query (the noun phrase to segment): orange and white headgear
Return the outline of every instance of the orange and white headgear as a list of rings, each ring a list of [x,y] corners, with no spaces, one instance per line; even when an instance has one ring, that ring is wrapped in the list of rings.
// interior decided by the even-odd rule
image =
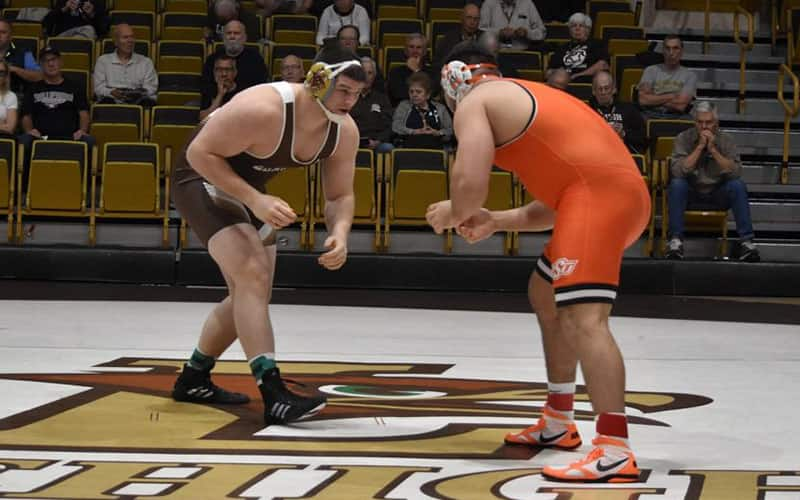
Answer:
[[[447,95],[457,103],[465,96],[476,82],[490,75],[484,75],[474,76],[472,71],[483,68],[497,71],[497,66],[491,63],[467,64],[461,61],[455,60],[443,66],[441,73],[441,85]]]

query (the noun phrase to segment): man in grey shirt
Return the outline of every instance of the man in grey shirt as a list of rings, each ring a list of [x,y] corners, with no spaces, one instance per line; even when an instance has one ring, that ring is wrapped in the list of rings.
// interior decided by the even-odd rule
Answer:
[[[156,104],[156,95],[158,87],[158,77],[151,59],[134,52],[136,40],[132,27],[127,24],[119,24],[113,27],[113,36],[116,47],[116,51],[100,56],[96,61],[93,75],[94,85],[94,93],[98,101],[102,103],[121,103],[151,105]]]
[[[675,35],[667,35],[664,40],[663,45],[664,63],[646,67],[638,86],[639,96],[639,103],[646,118],[692,119],[688,112],[696,93],[697,79],[696,75],[681,65],[683,46],[681,39]]]
[[[684,213],[688,206],[693,205],[713,209],[732,209],[741,243],[740,261],[758,261],[760,257],[755,243],[746,185],[740,178],[741,161],[732,137],[719,130],[719,119],[716,107],[711,102],[701,101],[694,108],[695,127],[686,130],[676,137],[672,154],[670,172],[671,178],[668,189],[668,211],[670,239],[665,257],[679,259],[683,258]]]

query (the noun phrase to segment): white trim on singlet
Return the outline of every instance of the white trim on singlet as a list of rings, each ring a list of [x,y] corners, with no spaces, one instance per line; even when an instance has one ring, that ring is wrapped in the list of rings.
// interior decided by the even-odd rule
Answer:
[[[281,128],[281,136],[274,150],[270,153],[264,156],[255,154],[247,150],[243,152],[257,159],[264,159],[271,158],[278,150],[283,142],[287,122],[285,110],[287,104],[295,104],[295,96],[293,88],[290,82],[282,81],[266,84],[276,89],[281,96],[284,106],[284,110]],[[293,122],[293,127],[290,148],[290,159],[295,163],[305,166],[311,165],[319,159],[319,155],[324,149],[327,144],[331,126],[331,122],[329,119],[325,135],[325,139],[321,144],[319,149],[310,161],[301,161],[297,159],[294,153],[294,148],[297,126],[296,106],[292,106]],[[336,141],[333,151],[338,147],[339,137],[341,127],[338,127]]]
[[[285,133],[286,123],[286,113],[285,111],[287,103],[294,103],[295,99],[294,91],[290,83],[282,81],[266,84],[276,90],[280,95],[284,104],[283,108],[281,130],[280,137],[273,151],[265,155],[257,155],[248,150],[243,152],[254,158],[262,160],[272,157],[278,150],[283,142],[283,137]]]

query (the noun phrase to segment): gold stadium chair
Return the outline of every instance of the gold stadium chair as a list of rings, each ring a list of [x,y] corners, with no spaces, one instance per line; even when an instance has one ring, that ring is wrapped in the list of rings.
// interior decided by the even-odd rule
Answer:
[[[40,48],[40,42],[39,38],[35,37],[27,36],[17,36],[14,30],[13,42],[16,48],[16,50],[20,50],[24,52],[30,52],[35,60],[38,56],[38,52]],[[15,23],[14,27],[15,29],[17,25]]]
[[[718,232],[721,236],[718,248],[718,256],[721,258],[726,256],[728,251],[728,241],[727,210],[720,210],[714,207],[695,205],[690,204],[684,214],[684,227],[686,232],[698,231],[703,232]],[[668,238],[669,211],[668,206],[668,188],[670,180],[670,168],[671,158],[659,161],[660,168],[659,176],[661,193],[661,242],[660,247],[661,255],[665,255]]]
[[[593,17],[593,23],[595,38],[600,39],[604,39],[603,33],[605,28],[612,26],[620,26],[635,27],[635,17],[632,11],[622,12],[623,11],[614,12],[608,11],[598,12],[597,17]]]
[[[159,9],[159,0],[113,0],[113,6],[114,10],[140,11],[149,12],[157,12]]]
[[[13,39],[16,44],[17,37],[42,38],[43,32],[41,23],[26,21],[14,21],[12,26],[13,30]],[[4,9],[4,14],[8,11],[12,9]],[[38,54],[34,53],[34,57]]]
[[[609,25],[605,25],[598,29],[600,34],[598,38],[606,42],[611,39],[645,40],[644,29],[637,27],[631,26]]]
[[[460,25],[460,21],[463,10],[463,8],[431,7],[429,10],[427,19],[432,22],[454,22]]]
[[[404,46],[406,38],[410,33],[426,33],[421,19],[387,18],[377,19],[377,22],[374,39],[379,47],[383,47],[392,45],[399,46]]]
[[[199,122],[199,109],[195,107],[171,106],[156,106],[151,109],[149,132],[149,141],[159,145],[162,156],[161,161],[162,165],[175,165],[178,156],[181,152],[189,136]]]
[[[33,8],[37,7],[42,8],[48,8],[48,9],[52,7],[50,0],[10,0],[6,6],[17,9],[28,8]]]
[[[95,227],[95,219],[113,218],[120,219],[156,219],[162,222],[162,247],[169,248],[169,203],[170,177],[169,166],[162,172],[158,144],[135,142],[105,143],[104,149],[99,204],[90,223]],[[164,181],[162,198],[162,177]]]
[[[492,211],[510,210],[516,206],[515,193],[515,188],[513,175],[509,172],[493,167],[490,174],[488,195],[484,207]],[[504,253],[511,254],[512,250],[513,236],[513,232],[506,232],[504,240]]]
[[[522,79],[542,82],[544,78],[541,53],[530,51],[504,50],[500,54],[503,60],[508,62],[509,66],[514,67],[518,72]]]
[[[17,180],[16,172],[18,168],[17,161],[17,147],[16,142],[12,139],[0,139],[0,214],[7,215],[7,241],[11,243],[14,238],[14,219],[16,210]]]
[[[587,9],[586,11],[591,18],[595,20],[600,12],[631,12],[631,2],[628,0],[589,0],[587,3]]]
[[[613,38],[608,40],[608,50],[609,54],[637,54],[642,52],[646,52],[649,48],[650,43],[648,40]]]
[[[376,19],[391,18],[406,18],[413,19],[418,17],[418,11],[417,0],[382,0],[378,2]]]
[[[83,89],[87,98],[87,102],[91,102],[93,98],[93,89],[89,83],[89,72],[85,70],[75,70],[63,69],[61,72],[64,78],[77,83],[79,87]]]
[[[96,163],[90,164],[89,159],[91,157],[86,144],[79,141],[48,141],[34,141],[30,161],[27,192],[22,203],[22,196],[18,197],[17,224],[17,238],[19,243],[23,243],[23,216],[42,216],[87,219],[88,242],[94,241],[91,231],[90,219],[94,209],[94,173],[96,169]],[[87,186],[91,175],[91,187],[87,194]]]
[[[647,256],[651,256],[654,249],[655,228],[656,201],[658,192],[657,183],[654,179],[649,165],[645,156],[641,154],[633,154],[632,157],[642,175],[643,179],[647,186],[650,193],[651,201],[651,212],[647,229],[647,238],[643,253]]]
[[[380,207],[382,200],[382,190],[380,184],[382,165],[382,155],[376,155],[373,150],[361,148],[357,152],[354,182],[355,206],[353,224],[374,225],[375,231],[374,250],[379,252],[381,245]],[[313,248],[315,226],[318,222],[324,224],[324,215],[325,199],[322,181],[324,173],[324,162],[316,175],[314,205],[310,227],[309,247]]]
[[[427,226],[425,215],[429,204],[448,199],[448,160],[446,152],[442,150],[396,148],[391,151],[389,169],[385,176],[386,182],[386,212],[383,249],[388,249],[390,245],[391,225],[407,226]],[[449,252],[451,245],[451,232],[444,240],[444,251]]]
[[[204,42],[200,41],[170,40],[162,40],[157,43],[156,69],[159,73],[164,72],[172,72],[201,74],[206,54],[206,46]]]
[[[159,72],[159,87],[157,95],[157,105],[183,106],[192,103],[199,104],[201,97],[201,75],[197,73],[167,72]]]
[[[207,24],[207,15],[204,7],[202,13],[180,12],[169,11],[162,13],[159,19],[160,24],[159,37],[162,40],[178,40],[199,41],[203,40],[204,34],[204,29]]]
[[[651,163],[655,161],[659,161],[670,157],[672,153],[672,147],[675,137],[686,129],[694,126],[694,122],[690,120],[662,119],[650,119],[646,121],[647,131],[647,136],[650,146],[649,150]]]
[[[106,38],[96,45],[97,51],[95,57],[95,61],[102,55],[110,53],[116,50],[115,43],[113,39]],[[149,58],[151,57],[151,42],[144,40],[136,40],[134,48],[134,52]]]
[[[622,72],[622,77],[617,86],[621,101],[626,102],[634,103],[634,99],[635,91],[638,87],[645,69],[640,68],[625,68]]]
[[[190,13],[206,15],[207,13],[208,3],[203,0],[164,0],[164,11],[170,13]]]
[[[271,178],[266,184],[266,193],[281,198],[291,206],[297,216],[297,220],[295,224],[299,224],[300,230],[300,248],[308,248],[308,230],[311,217],[311,202],[313,195],[313,189],[312,172],[316,169],[316,165],[288,168]]]
[[[115,24],[126,23],[130,25],[134,32],[137,41],[146,41],[150,42],[154,39],[157,32],[156,25],[156,16],[155,11],[127,10],[116,9],[110,12],[111,25]]]
[[[67,70],[88,71],[92,70],[94,59],[94,41],[89,39],[68,37],[51,37],[47,39],[46,45],[55,48],[61,52],[61,58],[63,62],[63,68]]]
[[[104,144],[111,142],[141,142],[143,137],[143,109],[140,105],[118,104],[94,104],[91,108],[90,133],[96,140],[98,151],[101,155],[105,152]],[[103,156],[97,159],[99,165],[103,165]]]
[[[270,35],[271,41],[284,44],[315,44],[315,40],[317,29],[317,17],[309,15],[296,15],[276,14],[267,19],[267,31]]]

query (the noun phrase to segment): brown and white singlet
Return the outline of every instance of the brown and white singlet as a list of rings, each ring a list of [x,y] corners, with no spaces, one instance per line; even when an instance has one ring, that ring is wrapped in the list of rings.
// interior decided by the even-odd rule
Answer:
[[[259,231],[265,225],[240,201],[212,185],[191,166],[186,156],[188,146],[208,121],[213,119],[214,113],[200,123],[190,136],[177,161],[173,172],[171,195],[176,207],[206,247],[213,234],[226,227],[241,223],[250,223]],[[293,146],[295,135],[295,97],[293,87],[284,81],[267,84],[280,93],[284,106],[280,143],[271,154],[262,157],[246,151],[226,159],[235,173],[260,192],[265,193],[267,181],[288,168],[307,167],[318,160],[330,157],[337,148],[340,134],[339,125],[329,121],[326,140],[313,158],[304,162],[298,161],[294,155]],[[267,236],[267,242],[274,242],[274,234]],[[252,130],[256,133],[261,129],[254,126]]]

